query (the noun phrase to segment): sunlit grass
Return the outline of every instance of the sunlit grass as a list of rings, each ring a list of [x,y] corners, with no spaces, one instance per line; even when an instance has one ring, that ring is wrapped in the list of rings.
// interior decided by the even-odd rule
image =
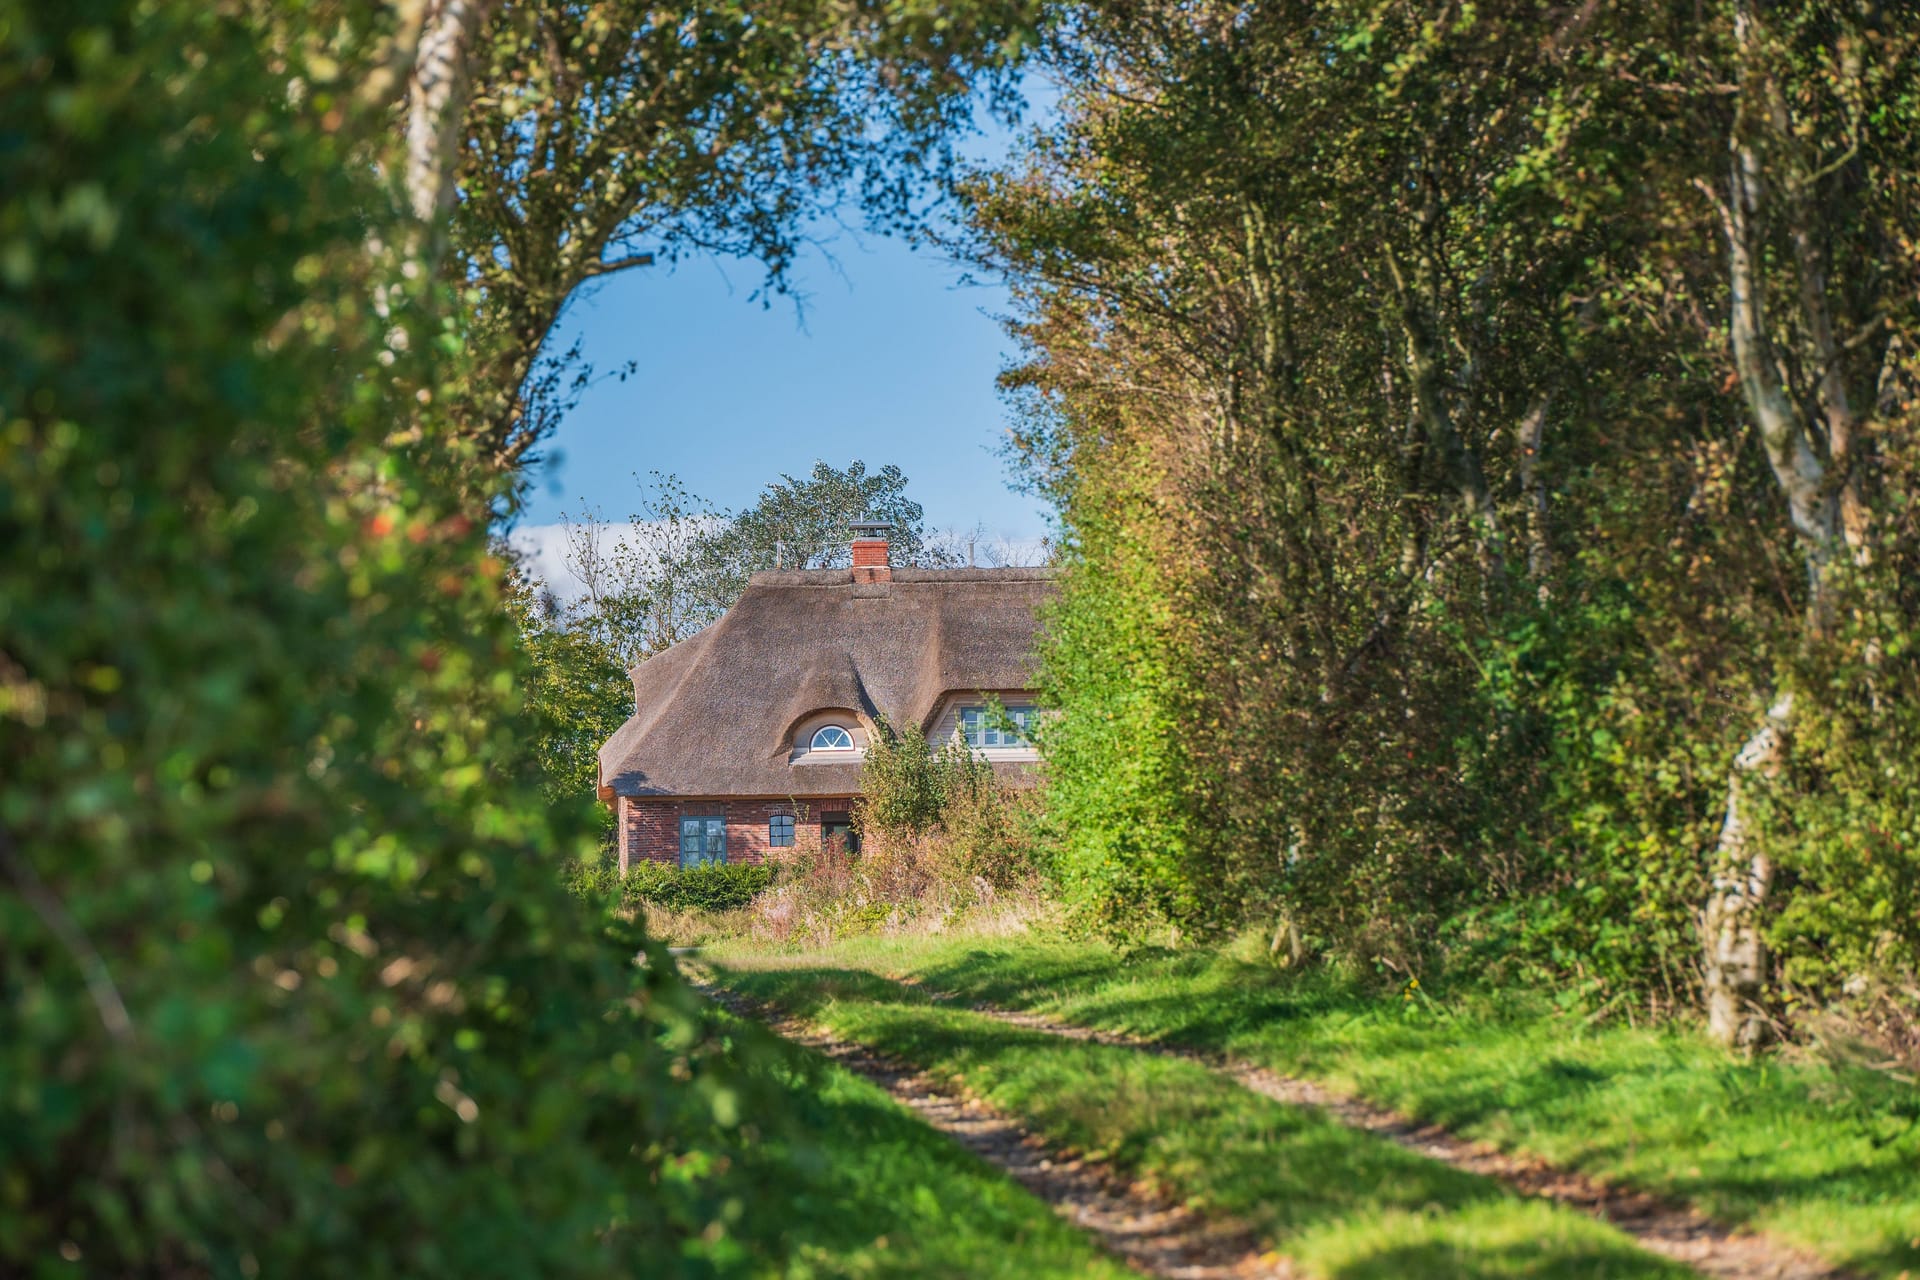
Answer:
[[[1253,1095],[1190,1062],[1061,1039],[927,1000],[926,995],[853,969],[807,968],[726,971],[727,984],[802,1012],[838,1033],[922,1066],[937,1076],[962,1085],[1057,1143],[1106,1161],[1126,1177],[1148,1180],[1173,1197],[1246,1223],[1262,1239],[1325,1277],[1405,1276],[1656,1277],[1690,1273],[1641,1251],[1613,1229],[1573,1212],[1521,1199],[1494,1182],[1417,1156],[1384,1140],[1345,1128],[1308,1109],[1290,1107]]]
[[[743,1214],[777,1214],[786,1255],[784,1277],[953,1277],[968,1280],[1026,1280],[1032,1276],[1116,1280],[1131,1274],[1017,1184],[921,1121],[876,1086],[811,1052],[781,1054],[768,1049],[759,1058],[785,1058],[786,1066],[775,1069],[775,1094],[786,1124],[765,1126],[772,1139],[754,1150],[751,1184],[764,1190],[761,1202],[741,1205]],[[739,1035],[765,1040],[756,1029],[742,1027]]]
[[[767,958],[780,964],[827,965],[907,975],[974,1001],[1039,1010],[1068,1020],[1214,1050],[1329,1083],[1475,1138],[1692,1201],[1722,1221],[1754,1226],[1873,1275],[1920,1274],[1920,1090],[1891,1076],[1792,1056],[1734,1060],[1687,1030],[1599,1024],[1559,1011],[1543,992],[1432,991],[1411,1003],[1322,975],[1292,976],[1248,955],[1206,951],[1123,953],[1100,944],[1030,937],[1011,939],[858,939],[825,955]]]

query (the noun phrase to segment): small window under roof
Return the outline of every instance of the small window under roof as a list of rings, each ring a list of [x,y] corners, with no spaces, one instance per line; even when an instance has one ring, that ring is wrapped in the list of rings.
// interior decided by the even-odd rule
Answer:
[[[812,737],[810,747],[814,750],[852,750],[854,746],[853,738],[847,729],[838,725],[826,725],[817,730]]]

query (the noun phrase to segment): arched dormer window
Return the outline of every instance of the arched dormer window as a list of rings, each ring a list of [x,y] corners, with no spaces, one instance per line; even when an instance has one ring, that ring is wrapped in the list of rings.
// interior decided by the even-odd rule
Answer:
[[[854,741],[848,730],[842,726],[830,724],[822,727],[813,734],[810,745],[812,750],[829,750],[834,751],[854,749]]]

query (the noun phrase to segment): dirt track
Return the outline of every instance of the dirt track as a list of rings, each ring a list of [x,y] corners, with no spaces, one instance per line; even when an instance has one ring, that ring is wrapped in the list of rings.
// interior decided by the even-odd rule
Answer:
[[[1253,1238],[1238,1225],[1204,1217],[1173,1203],[1144,1186],[1124,1182],[1105,1169],[1051,1148],[1017,1123],[974,1099],[954,1096],[922,1072],[827,1033],[780,1010],[712,986],[702,986],[708,995],[735,1012],[762,1022],[786,1039],[817,1051],[880,1086],[927,1123],[1008,1174],[1073,1225],[1096,1238],[1111,1253],[1144,1275],[1173,1280],[1290,1280],[1298,1274],[1283,1257],[1261,1252]]]

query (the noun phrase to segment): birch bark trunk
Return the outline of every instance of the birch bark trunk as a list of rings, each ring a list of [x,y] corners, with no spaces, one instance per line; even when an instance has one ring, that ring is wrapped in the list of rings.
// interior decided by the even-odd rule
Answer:
[[[1752,1050],[1764,1040],[1767,1027],[1762,1004],[1769,960],[1761,919],[1772,884],[1773,863],[1749,821],[1749,784],[1776,775],[1786,760],[1786,736],[1794,702],[1790,693],[1778,697],[1763,722],[1735,758],[1728,783],[1725,813],[1715,853],[1714,871],[1702,917],[1704,1000],[1710,1034],[1723,1045]]]
[[[1784,97],[1759,53],[1760,35],[1749,3],[1735,6],[1735,35],[1744,85],[1731,132],[1726,197],[1719,203],[1728,252],[1729,334],[1737,383],[1787,507],[1790,523],[1804,551],[1808,590],[1807,629],[1816,636],[1829,626],[1835,558],[1851,548],[1856,563],[1868,558],[1866,518],[1850,460],[1858,425],[1845,388],[1827,303],[1825,263],[1804,176],[1786,169],[1770,176],[1783,194],[1771,203],[1763,155],[1792,155],[1795,134]],[[1764,1039],[1768,1025],[1760,1005],[1769,961],[1762,927],[1774,866],[1750,820],[1750,789],[1757,780],[1777,774],[1784,764],[1795,701],[1776,671],[1772,705],[1732,763],[1727,786],[1726,811],[1710,866],[1710,889],[1701,915],[1703,982],[1709,1030],[1723,1044],[1750,1049]],[[1816,425],[1785,383],[1768,314],[1763,266],[1767,219],[1782,227],[1793,247],[1798,286],[1798,328],[1810,336],[1809,364],[1818,371],[1814,399],[1823,420]]]
[[[445,242],[444,225],[456,199],[462,129],[471,81],[471,54],[498,0],[418,0],[406,17],[417,33],[406,86],[404,184],[411,209],[422,227],[420,244],[414,256],[428,269],[435,267]]]

